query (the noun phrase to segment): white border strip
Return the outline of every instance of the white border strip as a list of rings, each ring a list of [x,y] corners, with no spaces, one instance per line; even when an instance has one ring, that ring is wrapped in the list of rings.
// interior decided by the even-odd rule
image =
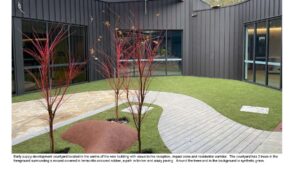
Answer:
[[[153,59],[153,61],[182,61],[182,59],[180,58],[169,58],[165,59]],[[125,60],[124,59],[119,61],[124,62],[126,61],[129,62],[137,61],[137,59],[133,59]],[[141,59],[141,61],[148,61],[148,59]]]
[[[268,62],[268,65],[277,66],[281,66],[281,64],[277,62]],[[264,64],[265,66],[266,62],[262,61],[255,61],[255,64]],[[248,60],[244,60],[245,63],[249,63],[253,64],[253,61]]]

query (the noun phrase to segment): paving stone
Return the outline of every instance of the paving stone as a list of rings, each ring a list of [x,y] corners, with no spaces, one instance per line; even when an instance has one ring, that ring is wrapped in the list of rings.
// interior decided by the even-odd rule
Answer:
[[[234,148],[228,153],[244,153],[244,152],[242,152],[246,147],[254,141],[255,141],[256,138],[262,133],[264,132],[260,130],[256,130],[256,128],[253,132],[242,141]],[[245,152],[245,154],[246,153],[248,152]]]
[[[242,106],[240,110],[240,111],[245,112],[249,112],[263,114],[268,114],[269,112],[269,108],[261,107],[247,106]]]
[[[143,106],[142,105],[141,114],[143,114],[153,109],[153,107]],[[138,114],[138,105],[132,105],[132,110],[134,114]],[[121,111],[124,112],[131,113],[131,108],[129,107],[126,108]]]
[[[32,100],[30,101],[12,103],[12,140],[16,139],[28,134],[33,133],[33,129],[30,127],[40,128],[44,128],[48,126],[48,114],[43,106],[44,100]],[[61,108],[57,112],[57,114],[55,119],[55,123],[59,123],[75,117],[82,114],[92,111],[113,103],[114,99],[114,95],[113,91],[90,91],[92,92],[87,92],[71,94],[65,96],[64,103]],[[121,99],[125,99],[124,93],[121,97]]]

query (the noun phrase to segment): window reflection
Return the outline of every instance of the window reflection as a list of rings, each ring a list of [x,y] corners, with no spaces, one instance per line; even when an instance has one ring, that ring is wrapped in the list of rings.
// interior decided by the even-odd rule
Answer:
[[[282,79],[281,75],[282,49],[282,22],[280,18],[272,19],[262,22],[256,22],[256,28],[254,28],[254,22],[246,26],[245,44],[244,77],[245,80],[276,88],[281,89],[281,83]],[[253,68],[253,62],[256,65]],[[253,57],[255,53],[255,59]],[[255,44],[255,47],[252,45]],[[255,74],[253,77],[253,73]]]
[[[182,70],[182,32],[178,31],[168,31],[167,35],[167,44],[168,48],[167,59],[167,74],[170,75],[180,75],[182,74],[181,70]]]
[[[162,42],[161,43],[158,50],[153,63],[154,67],[152,74],[154,76],[178,75],[182,75],[182,31],[153,31],[149,30],[151,31],[145,31],[141,32],[146,36],[150,36],[153,40],[157,40]],[[137,75],[136,71],[132,63],[130,63],[130,67],[129,67],[133,76]],[[125,37],[130,35],[127,31],[123,31]]]
[[[246,34],[245,39],[246,37],[245,44],[246,48],[245,49],[245,71],[244,69],[245,76],[245,80],[247,80],[253,82],[253,75],[254,77],[253,70],[254,72],[253,67],[254,67],[253,62],[253,55],[254,49],[253,51],[254,39],[254,26],[253,24],[246,26]]]
[[[281,24],[281,20],[279,19],[275,19],[277,20],[272,20],[270,21],[269,42],[270,47],[269,48],[269,53],[268,72],[268,85],[276,88],[280,88],[281,69],[281,65],[282,43],[282,37]]]
[[[53,55],[54,59],[54,63],[57,64],[67,64],[69,61],[69,45],[68,38],[64,38],[56,47],[55,51]],[[51,35],[50,40],[53,41],[53,40],[58,33],[61,29],[65,29],[66,31],[68,30],[68,26],[59,24],[49,24],[49,32],[53,33],[52,34],[52,37]],[[67,36],[69,35],[64,35]]]
[[[262,22],[257,24],[256,32],[256,36],[255,59],[255,71],[256,83],[262,84],[265,85],[266,81],[266,59],[266,51],[267,39],[266,41],[267,35],[266,22]]]
[[[24,90],[27,91],[36,90],[38,88],[34,79],[31,74],[32,74],[37,78],[39,79],[40,78],[40,74],[39,69],[25,69],[24,74]]]
[[[70,39],[71,57],[74,57],[77,63],[78,62],[84,62],[85,60],[85,32],[83,27],[76,27],[72,26],[70,29]]]
[[[28,48],[34,49],[31,40],[36,35],[42,44],[46,39],[46,31],[51,32],[50,42],[51,40],[52,42],[55,36],[61,28],[66,29],[67,33],[65,38],[57,45],[54,54],[54,63],[51,63],[50,67],[51,71],[51,78],[54,85],[59,85],[64,82],[60,82],[63,78],[65,76],[64,72],[67,68],[68,63],[70,58],[73,58],[77,64],[82,66],[82,71],[79,76],[72,81],[72,83],[76,83],[80,82],[87,81],[87,67],[84,63],[86,59],[85,34],[86,28],[81,26],[69,25],[54,23],[44,22],[29,20],[22,20],[23,42],[23,49]],[[31,56],[24,52],[23,51],[24,61],[24,91],[36,90],[37,88],[35,82],[30,73],[38,77],[39,75],[39,63]]]
[[[42,22],[35,21],[31,21],[23,20],[22,24],[23,38],[23,49],[27,49],[29,48],[33,49],[34,47],[31,41],[32,41],[34,37],[37,37],[41,44],[43,45],[43,41],[44,43],[46,39],[46,23]],[[23,52],[24,64],[24,66],[32,66],[39,65],[39,63],[30,55],[25,52]]]

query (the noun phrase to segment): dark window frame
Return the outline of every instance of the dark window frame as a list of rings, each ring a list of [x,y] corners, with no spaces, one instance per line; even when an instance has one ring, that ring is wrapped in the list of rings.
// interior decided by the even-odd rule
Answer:
[[[88,27],[85,25],[75,24],[52,21],[42,20],[37,19],[21,18],[21,22],[25,21],[32,22],[40,22],[46,24],[46,32],[49,32],[49,25],[52,24],[60,24],[67,27],[68,31],[67,40],[68,38],[68,55],[70,58],[71,51],[71,47],[70,43],[71,39],[71,31],[70,33],[71,27],[82,28],[83,28],[84,33],[83,34],[84,42],[84,46],[83,44],[85,58],[86,62],[77,62],[74,64],[78,65],[81,65],[86,64],[85,69],[85,74],[86,80],[82,82],[77,82],[72,84],[78,84],[91,81],[90,80],[89,77],[89,64],[87,64],[88,58],[88,49],[87,51],[88,46],[87,41],[88,43],[87,37],[88,39],[87,35]],[[24,66],[23,73],[25,78],[25,75],[26,69],[37,69],[41,67],[40,65],[32,66],[25,66],[24,63],[24,59],[23,62],[23,68]],[[60,68],[58,67],[63,67],[68,65],[68,63],[63,63],[65,64],[55,64],[51,65],[51,67]],[[24,93],[27,93],[32,92],[37,90],[38,89],[30,90],[26,90],[24,87]],[[17,81],[16,78],[15,76],[15,81]],[[22,46],[22,50],[23,52],[23,48]]]
[[[165,74],[163,75],[152,75],[155,76],[178,76],[183,75],[183,65],[182,65],[184,60],[183,53],[183,30],[177,29],[142,29],[141,32],[147,31],[151,31],[164,32],[165,37],[164,38],[166,48],[168,49],[168,45],[167,41],[168,37],[168,32],[175,31],[177,31],[181,33],[181,61],[179,61],[181,66],[180,69],[180,74],[172,75],[168,75],[168,67],[167,63],[168,61],[167,54],[163,55],[166,57],[164,57],[165,61],[164,62],[165,70]],[[123,32],[133,31],[131,29],[122,29]],[[135,71],[133,67],[133,77],[135,77]]]
[[[268,68],[269,68],[268,64],[269,60],[269,51],[270,45],[269,47],[270,31],[270,21],[275,20],[280,20],[281,22],[281,28],[282,26],[282,16],[274,16],[276,17],[264,18],[266,19],[257,20],[246,22],[243,25],[243,38],[244,36],[243,45],[243,65],[242,63],[243,70],[242,74],[244,75],[242,77],[243,81],[244,81],[258,85],[259,85],[275,89],[280,90],[282,89],[282,64],[283,66],[282,59],[282,44],[281,47],[281,54],[280,69],[280,73],[279,88],[273,87],[274,86],[269,86],[269,79],[268,81],[269,72]],[[265,82],[264,84],[260,84],[256,82],[256,63],[255,65],[256,58],[256,44],[257,28],[257,24],[265,22],[266,24],[266,53],[265,75]],[[245,61],[246,57],[247,47],[245,47],[246,43],[246,39],[245,38],[247,31],[247,26],[249,26],[250,25],[254,25],[254,45],[252,51],[253,49],[253,80],[252,82],[245,79]],[[282,30],[281,32],[281,37],[282,35]]]

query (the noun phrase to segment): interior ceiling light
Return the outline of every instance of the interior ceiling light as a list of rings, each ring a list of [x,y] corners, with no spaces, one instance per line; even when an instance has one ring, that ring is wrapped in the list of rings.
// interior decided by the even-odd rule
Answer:
[[[275,32],[282,31],[282,28],[280,27],[272,27],[268,29],[272,32],[274,31]],[[267,31],[267,29],[265,28],[258,28],[256,29],[257,33],[261,33],[259,34],[263,33],[266,33]],[[254,29],[252,28],[248,29],[247,28],[247,32],[250,34],[253,34],[254,33]]]

